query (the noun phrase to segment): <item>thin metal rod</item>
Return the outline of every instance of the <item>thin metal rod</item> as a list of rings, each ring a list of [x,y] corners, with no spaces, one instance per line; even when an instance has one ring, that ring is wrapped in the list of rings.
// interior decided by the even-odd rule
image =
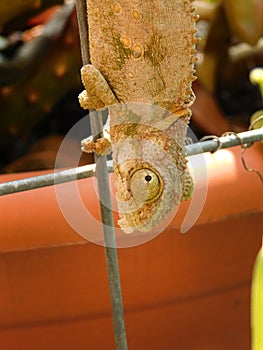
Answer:
[[[96,178],[97,178],[103,229],[105,248],[105,254],[108,276],[111,303],[115,342],[117,350],[127,350],[127,343],[123,308],[121,288],[115,235],[110,194],[110,190],[106,157],[102,156],[97,156],[95,153],[96,171]],[[79,27],[82,58],[83,65],[89,63],[88,36],[87,9],[85,0],[77,0],[76,4]],[[102,134],[103,124],[102,112],[94,112],[90,114],[90,122],[92,134],[94,139],[99,135]]]
[[[43,175],[4,183],[0,184],[0,196],[44,187],[59,184],[91,177],[93,176],[96,168],[96,163],[88,165]],[[218,138],[221,145],[220,149],[227,148],[243,144],[249,144],[258,141],[263,141],[263,128],[255,130],[249,131],[237,134],[237,136],[231,135]],[[186,146],[187,155],[190,156],[206,152],[214,152],[218,147],[218,142],[213,139],[212,140],[195,143]],[[113,169],[112,161],[107,161],[107,171],[112,173]]]
[[[118,261],[113,219],[109,185],[108,172],[106,157],[96,155],[95,153],[96,169],[95,174],[97,178],[101,212],[104,236],[105,248],[105,255],[106,259],[111,300],[113,321],[115,340],[117,350],[126,350],[127,348],[126,332],[125,327],[120,278],[118,266]],[[102,119],[102,112],[93,113],[90,117],[91,129],[93,135],[99,135],[102,131],[103,126]]]
[[[263,140],[263,128],[259,128],[261,129],[257,129],[240,133],[235,134],[235,133],[220,137],[214,137],[209,140],[192,144],[186,146],[186,150],[187,156],[208,152],[215,152],[219,148],[221,149],[228,148],[240,145],[248,144]]]
[[[90,63],[90,58],[88,44],[88,37],[87,16],[87,12],[86,1],[84,0],[76,0],[76,7],[78,23],[79,32],[80,40],[80,44],[82,61],[83,65]]]
[[[0,184],[0,196],[14,193],[36,189],[48,186],[51,186],[55,184],[59,184],[77,180],[85,178],[92,177],[94,174],[96,167],[95,163],[88,165],[61,171],[56,172],[33,177],[7,182]],[[108,169],[112,172],[112,165],[108,164]]]

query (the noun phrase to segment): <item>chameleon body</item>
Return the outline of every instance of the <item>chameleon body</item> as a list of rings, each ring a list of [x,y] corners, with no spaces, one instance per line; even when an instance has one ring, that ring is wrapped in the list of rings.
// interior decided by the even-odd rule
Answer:
[[[109,137],[100,139],[96,142],[83,140],[82,149],[87,152],[103,153],[110,143],[113,153],[114,171],[118,205],[120,216],[119,225],[128,234],[135,230],[148,231],[160,223],[182,200],[191,197],[193,186],[191,178],[186,168],[185,140],[187,127],[191,114],[189,108],[195,99],[190,85],[195,78],[194,73],[196,34],[195,23],[197,19],[191,0],[148,0],[142,1],[118,0],[87,0],[89,36],[90,64],[83,67],[81,71],[82,79],[85,89],[79,96],[81,106],[86,109],[102,109],[108,106],[110,118]]]

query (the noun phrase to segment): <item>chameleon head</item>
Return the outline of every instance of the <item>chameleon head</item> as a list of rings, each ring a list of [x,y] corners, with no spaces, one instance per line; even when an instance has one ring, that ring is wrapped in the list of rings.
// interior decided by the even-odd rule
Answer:
[[[171,157],[156,145],[145,141],[132,140],[133,145],[137,142],[135,149],[139,149],[139,154],[135,155],[131,150],[127,154],[127,158],[119,161],[117,165],[115,159],[115,182],[117,190],[117,199],[120,218],[118,223],[125,233],[131,233],[136,230],[144,232],[148,232],[154,227],[158,226],[167,215],[171,211],[179,204],[182,196],[180,172],[172,160]],[[132,142],[127,140],[127,143]]]
[[[154,105],[129,103],[117,105],[110,108],[111,127],[110,131],[114,169],[117,201],[120,218],[119,223],[124,232],[131,233],[136,230],[146,232],[151,231],[153,227],[157,231],[167,223],[168,212],[174,214],[174,210],[182,200],[190,196],[191,192],[186,170],[186,164],[184,143],[187,127],[185,119]]]

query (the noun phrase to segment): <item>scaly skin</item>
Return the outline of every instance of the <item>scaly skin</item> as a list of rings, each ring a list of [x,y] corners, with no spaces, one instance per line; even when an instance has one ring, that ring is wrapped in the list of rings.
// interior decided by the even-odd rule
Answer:
[[[191,114],[189,108],[195,99],[190,85],[194,79],[195,45],[197,40],[195,36],[195,15],[191,0],[175,0],[131,1],[127,0],[113,1],[87,0],[89,34],[90,64],[83,67],[81,71],[82,79],[85,89],[79,96],[81,106],[86,109],[101,109],[109,105],[110,125],[109,133],[113,156],[115,178],[120,216],[119,224],[125,232],[130,233],[135,230],[148,231],[160,223],[182,200],[191,197],[193,186],[190,176],[186,169],[185,138],[188,124]],[[83,141],[83,151],[103,153],[110,143],[106,138],[97,143]]]

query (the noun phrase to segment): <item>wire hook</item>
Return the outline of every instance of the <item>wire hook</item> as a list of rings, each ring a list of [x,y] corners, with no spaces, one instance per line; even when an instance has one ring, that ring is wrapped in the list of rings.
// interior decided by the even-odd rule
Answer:
[[[203,137],[198,141],[201,142],[211,140],[215,140],[217,143],[217,147],[212,151],[211,152],[211,153],[215,153],[217,151],[221,149],[222,145],[222,143],[219,137],[215,135],[208,135]]]
[[[254,143],[252,142],[243,144],[242,141],[239,136],[236,132],[226,132],[221,136],[228,136],[232,135],[236,137],[239,141],[241,148],[242,148],[241,157],[242,164],[245,170],[249,172],[253,172],[257,174],[263,185],[263,176],[259,170],[255,168],[249,168],[247,165],[245,157],[245,153],[247,149],[251,147]],[[253,125],[261,119],[263,119],[263,116],[262,116],[258,118],[250,125],[249,130],[251,130]]]

